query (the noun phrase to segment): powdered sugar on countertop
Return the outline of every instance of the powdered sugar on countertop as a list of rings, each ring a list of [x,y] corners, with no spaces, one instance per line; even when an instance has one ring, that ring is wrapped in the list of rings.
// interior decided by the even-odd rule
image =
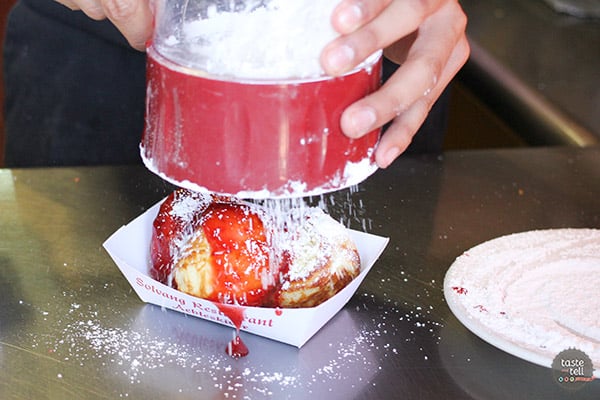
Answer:
[[[597,291],[600,286],[600,230],[590,229],[553,229],[527,232],[506,236],[484,243],[469,250],[458,258],[447,273],[444,286],[445,294],[453,312],[468,327],[474,329],[492,342],[507,343],[510,348],[519,348],[551,361],[560,351],[574,347],[586,353],[595,365],[600,365],[600,296]]]
[[[31,303],[24,297],[17,306],[24,314],[31,314],[36,324],[36,330],[19,334],[18,346],[28,354],[37,356],[51,367],[51,376],[60,380],[59,387],[76,388],[85,378],[86,390],[113,398],[226,398],[230,399],[261,398],[330,398],[335,392],[336,398],[352,398],[381,383],[381,373],[408,363],[414,368],[416,360],[427,364],[437,357],[434,345],[440,341],[441,321],[433,306],[438,289],[434,280],[422,290],[413,293],[419,304],[389,296],[386,291],[390,282],[390,276],[380,275],[382,279],[375,282],[366,293],[358,294],[302,350],[242,332],[251,352],[246,359],[235,360],[225,354],[224,349],[232,331],[228,328],[153,306],[129,301],[133,295],[119,287],[120,281],[59,291],[47,300]],[[400,275],[410,280],[417,278],[399,271]]]
[[[377,353],[383,346],[390,357],[397,357],[400,350],[385,343],[386,336],[392,334],[393,327],[386,328],[386,322],[378,319],[377,329],[357,329],[351,332],[341,332],[333,327],[331,340],[320,345],[320,355],[305,360],[296,348],[248,335],[244,339],[251,342],[251,355],[245,360],[236,360],[225,354],[224,348],[226,341],[223,334],[226,329],[207,322],[191,320],[198,325],[192,330],[184,317],[148,304],[141,308],[137,319],[126,325],[113,326],[107,323],[105,313],[73,302],[68,313],[61,317],[58,326],[50,324],[46,334],[26,334],[20,345],[34,353],[46,354],[61,365],[71,366],[62,370],[58,367],[57,377],[68,381],[73,378],[69,372],[74,364],[82,370],[99,369],[119,382],[113,388],[119,397],[130,397],[141,388],[151,388],[155,396],[174,395],[177,391],[203,397],[236,398],[288,398],[290,393],[312,393],[318,397],[335,388],[337,393],[360,391],[378,371],[380,360]],[[373,313],[371,301],[366,296],[355,312]],[[343,312],[337,321],[344,326],[352,321],[349,315]],[[23,307],[33,307],[23,302]]]

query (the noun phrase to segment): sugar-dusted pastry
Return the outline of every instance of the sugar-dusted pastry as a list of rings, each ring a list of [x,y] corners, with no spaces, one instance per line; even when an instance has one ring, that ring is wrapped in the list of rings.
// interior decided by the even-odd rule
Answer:
[[[318,208],[302,207],[278,212],[276,216],[268,208],[223,197],[213,197],[180,189],[171,194],[163,203],[154,222],[151,249],[152,277],[187,294],[224,304],[276,307],[313,307],[332,297],[360,273],[360,261],[357,249],[345,228]]]

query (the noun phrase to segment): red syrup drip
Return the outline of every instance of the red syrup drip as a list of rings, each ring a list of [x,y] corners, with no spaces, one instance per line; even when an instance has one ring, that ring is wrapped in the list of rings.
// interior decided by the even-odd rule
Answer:
[[[236,330],[234,337],[228,344],[226,348],[226,353],[232,357],[237,359],[243,357],[247,356],[249,353],[248,347],[244,343],[239,335],[239,330]]]
[[[217,303],[214,303],[221,312],[231,320],[236,329],[233,339],[228,343],[225,350],[227,354],[237,359],[249,355],[249,349],[242,340],[239,334],[244,317],[244,309],[240,306]]]

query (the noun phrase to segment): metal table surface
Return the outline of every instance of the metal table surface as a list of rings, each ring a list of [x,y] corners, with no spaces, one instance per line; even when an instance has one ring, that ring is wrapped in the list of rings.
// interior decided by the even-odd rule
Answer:
[[[172,189],[142,167],[107,167],[0,170],[0,399],[21,399],[206,398],[210,399],[285,398],[529,399],[600,398],[600,380],[593,381],[574,393],[554,384],[551,371],[495,349],[469,332],[452,315],[443,299],[442,284],[445,272],[457,256],[470,247],[500,235],[540,228],[581,227],[600,228],[600,148],[555,147],[547,148],[451,152],[439,157],[403,157],[387,170],[378,171],[352,194],[346,191],[331,194],[331,214],[352,216],[352,227],[369,226],[369,231],[392,240],[349,304],[301,349],[243,333],[251,355],[235,361],[223,352],[232,329],[142,303],[100,245],[112,232],[144,211]]]
[[[462,80],[504,120],[532,144],[567,144],[584,145],[600,143],[600,48],[600,19],[579,18],[557,12],[543,0],[461,0],[461,4],[469,18],[467,31],[472,47],[471,57],[461,74]]]

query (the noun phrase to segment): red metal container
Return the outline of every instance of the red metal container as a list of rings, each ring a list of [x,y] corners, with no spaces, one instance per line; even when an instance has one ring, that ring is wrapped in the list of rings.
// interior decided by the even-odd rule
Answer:
[[[348,139],[341,131],[339,120],[343,111],[351,103],[378,89],[381,78],[381,57],[377,54],[369,65],[340,77],[322,77],[317,79],[272,81],[258,80],[228,80],[179,65],[164,58],[151,47],[148,51],[146,124],[141,144],[141,156],[148,168],[174,184],[194,190],[233,195],[244,198],[298,197],[328,192],[357,184],[375,172],[374,149],[379,139],[379,129],[359,139]]]

